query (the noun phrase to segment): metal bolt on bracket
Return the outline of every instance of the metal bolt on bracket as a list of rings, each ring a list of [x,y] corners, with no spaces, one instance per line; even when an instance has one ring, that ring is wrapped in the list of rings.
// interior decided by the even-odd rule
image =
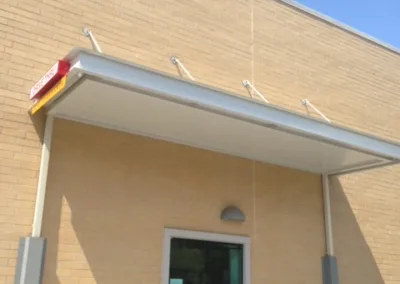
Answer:
[[[97,52],[102,53],[102,51],[98,43],[93,34],[89,28],[83,28],[83,30],[82,31],[85,36],[88,37],[92,45],[92,48]]]

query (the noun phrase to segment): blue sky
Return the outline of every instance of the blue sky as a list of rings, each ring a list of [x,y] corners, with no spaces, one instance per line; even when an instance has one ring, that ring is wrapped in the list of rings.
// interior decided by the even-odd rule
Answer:
[[[296,0],[296,2],[308,7],[356,29],[394,47],[400,48],[400,0]]]

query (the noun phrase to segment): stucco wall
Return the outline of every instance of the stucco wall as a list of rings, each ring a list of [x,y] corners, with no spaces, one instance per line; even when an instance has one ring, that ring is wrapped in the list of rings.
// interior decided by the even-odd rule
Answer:
[[[42,118],[31,119],[27,114],[29,89],[53,64],[74,46],[90,47],[89,41],[80,32],[84,26],[91,27],[105,53],[136,62],[172,74],[178,74],[169,60],[170,55],[177,55],[198,81],[248,96],[241,84],[242,79],[249,79],[272,103],[305,113],[299,99],[307,98],[334,122],[400,141],[400,102],[398,95],[400,72],[400,55],[371,43],[308,15],[278,1],[268,0],[238,0],[148,1],[26,0],[0,1],[0,283],[13,283],[14,268],[18,238],[30,234],[32,221],[40,154],[40,137],[43,126]],[[334,183],[332,204],[335,242],[341,283],[400,283],[400,170],[398,166],[340,178]]]

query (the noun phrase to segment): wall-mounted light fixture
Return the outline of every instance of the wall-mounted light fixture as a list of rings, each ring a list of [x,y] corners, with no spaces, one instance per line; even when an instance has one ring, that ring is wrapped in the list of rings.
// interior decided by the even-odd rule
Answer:
[[[233,221],[244,222],[245,220],[245,216],[241,210],[238,207],[234,206],[228,206],[222,210],[220,218],[224,221]]]

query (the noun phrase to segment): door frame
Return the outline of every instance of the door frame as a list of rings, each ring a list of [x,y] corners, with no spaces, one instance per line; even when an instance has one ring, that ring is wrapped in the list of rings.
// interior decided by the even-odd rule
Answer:
[[[250,238],[245,236],[225,234],[213,233],[198,231],[185,230],[179,229],[165,228],[164,231],[163,245],[162,260],[162,267],[161,284],[169,284],[170,253],[171,243],[171,238],[179,238],[195,240],[200,240],[218,242],[230,243],[235,244],[239,244],[243,245],[243,284],[250,284]]]

